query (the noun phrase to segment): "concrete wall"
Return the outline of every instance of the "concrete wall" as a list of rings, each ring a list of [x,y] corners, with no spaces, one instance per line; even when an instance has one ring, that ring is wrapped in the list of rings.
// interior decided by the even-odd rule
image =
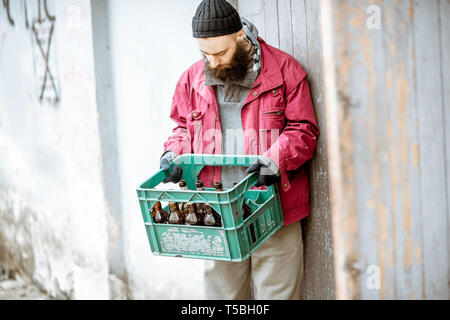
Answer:
[[[107,236],[106,219],[108,215],[102,184],[101,148],[99,141],[98,115],[96,107],[95,79],[93,59],[90,0],[72,1],[62,0],[49,7],[52,15],[57,16],[50,53],[52,63],[56,68],[51,71],[59,83],[61,95],[59,104],[39,103],[37,81],[33,69],[43,67],[39,51],[33,51],[32,34],[29,29],[12,27],[8,22],[4,8],[0,9],[0,265],[9,270],[21,270],[45,291],[58,298],[109,298],[108,285]],[[36,19],[37,13],[28,7],[30,15]]]
[[[117,136],[117,115],[114,96],[113,64],[110,45],[108,0],[91,1],[92,15],[92,28],[94,52],[97,104],[100,141],[102,149],[103,185],[109,214],[107,219],[108,237],[108,260],[111,277],[111,287],[117,297],[126,296],[126,288],[127,278],[125,254],[125,241],[123,229],[122,200],[122,190],[119,172],[120,158]],[[125,289],[121,294],[121,288]]]

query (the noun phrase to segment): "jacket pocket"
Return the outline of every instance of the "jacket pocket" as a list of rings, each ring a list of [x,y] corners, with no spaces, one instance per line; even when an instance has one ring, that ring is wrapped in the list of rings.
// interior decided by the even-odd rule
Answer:
[[[205,114],[205,111],[203,110],[194,110],[188,113],[188,119],[193,122],[198,121],[202,121],[203,118]]]
[[[280,116],[284,115],[284,110],[277,110],[273,111],[265,112],[262,114],[267,115],[272,116],[270,115],[276,116]]]
[[[203,123],[205,112],[204,110],[194,110],[188,113],[188,126],[190,126],[193,133],[192,145],[192,149],[194,153],[202,153],[203,149],[203,127],[204,127]]]
[[[274,108],[262,109],[260,114],[260,118],[259,125],[261,129],[269,130],[270,129],[283,129],[285,125],[286,121],[285,115],[285,111],[284,107],[276,107]]]
[[[300,168],[297,170],[288,172],[289,177],[289,181],[291,185],[290,191],[285,191],[280,187],[280,195],[283,207],[284,210],[288,211],[293,209],[302,207],[309,203],[310,203],[310,184],[308,172],[304,168]]]
[[[260,154],[264,153],[271,148],[272,144],[277,140],[286,124],[286,119],[284,113],[284,107],[275,107],[261,110],[259,116],[259,148]]]

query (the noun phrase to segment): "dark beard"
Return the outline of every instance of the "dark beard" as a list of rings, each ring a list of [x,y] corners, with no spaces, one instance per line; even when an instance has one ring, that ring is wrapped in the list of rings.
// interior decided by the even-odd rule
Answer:
[[[209,75],[226,83],[239,82],[243,80],[246,76],[248,71],[249,66],[253,58],[252,56],[249,56],[249,52],[246,50],[243,42],[238,42],[236,51],[230,63],[226,65],[221,66],[217,68],[212,68],[206,59],[206,71]]]

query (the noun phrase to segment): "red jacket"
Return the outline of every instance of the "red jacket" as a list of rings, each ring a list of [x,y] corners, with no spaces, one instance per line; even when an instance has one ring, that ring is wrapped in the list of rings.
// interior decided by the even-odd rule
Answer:
[[[244,134],[245,153],[251,155],[267,155],[277,164],[281,172],[281,180],[279,186],[285,225],[289,225],[306,217],[310,211],[310,191],[309,176],[304,164],[313,157],[319,132],[314,112],[306,73],[293,57],[265,43],[262,39],[258,37],[261,47],[261,70],[241,109],[242,126]],[[200,60],[183,73],[177,85],[173,99],[170,118],[178,124],[164,145],[164,151],[170,150],[179,155],[185,153],[221,154],[222,146],[222,132],[214,87],[205,86],[204,61]],[[203,167],[199,175],[206,187],[213,187],[213,181],[220,181],[220,167]]]

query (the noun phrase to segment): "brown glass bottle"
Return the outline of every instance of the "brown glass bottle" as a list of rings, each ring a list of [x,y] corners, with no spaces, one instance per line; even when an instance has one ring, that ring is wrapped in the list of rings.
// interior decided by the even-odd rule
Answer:
[[[252,211],[250,207],[246,204],[245,199],[245,197],[243,203],[242,207],[243,215],[243,220],[247,219],[252,213]],[[237,182],[234,182],[233,186],[237,185]]]
[[[252,211],[250,207],[246,204],[245,200],[244,198],[243,205],[243,213],[244,217],[243,215],[244,220],[248,218],[252,213]]]
[[[180,210],[186,218],[187,214],[188,216],[188,211],[186,207],[186,203],[185,202],[181,202],[180,206]],[[185,180],[180,180],[179,183],[180,190],[188,190],[187,185]]]
[[[214,186],[217,192],[222,192],[223,190],[223,186],[221,181],[216,181],[214,184]]]
[[[246,220],[252,213],[251,209],[245,202],[245,197],[243,203],[242,207],[243,215],[243,220]],[[252,243],[255,243],[256,241],[255,229],[253,224],[252,223],[249,227],[251,236]],[[237,183],[238,182],[234,182],[234,187]]]
[[[196,211],[197,213],[200,217],[202,221],[206,213],[205,203],[197,203],[196,206]],[[196,183],[196,190],[199,191],[203,191],[205,190],[203,182],[201,180],[197,180]]]
[[[184,214],[180,211],[179,207],[177,202],[170,202],[169,204],[170,214],[168,219],[168,223],[171,224],[184,224],[185,220]]]
[[[187,203],[186,206],[188,213],[187,217],[186,215],[185,223],[189,225],[200,225],[202,221],[202,219],[198,213],[197,214],[196,209],[193,203]]]
[[[213,210],[215,210],[208,204],[206,204],[205,207],[206,209],[206,213],[203,219],[204,224],[207,226],[216,226],[217,224],[217,222],[214,216]]]
[[[220,214],[215,210],[211,207],[210,206],[213,215],[216,222],[216,226],[219,227],[223,226],[222,225],[222,220]],[[223,192],[223,186],[221,181],[217,181],[214,183],[215,191],[218,192]]]
[[[167,211],[166,210],[162,208],[161,203],[160,201],[157,201],[151,210],[153,221],[156,223],[166,223],[168,219],[169,215]]]

